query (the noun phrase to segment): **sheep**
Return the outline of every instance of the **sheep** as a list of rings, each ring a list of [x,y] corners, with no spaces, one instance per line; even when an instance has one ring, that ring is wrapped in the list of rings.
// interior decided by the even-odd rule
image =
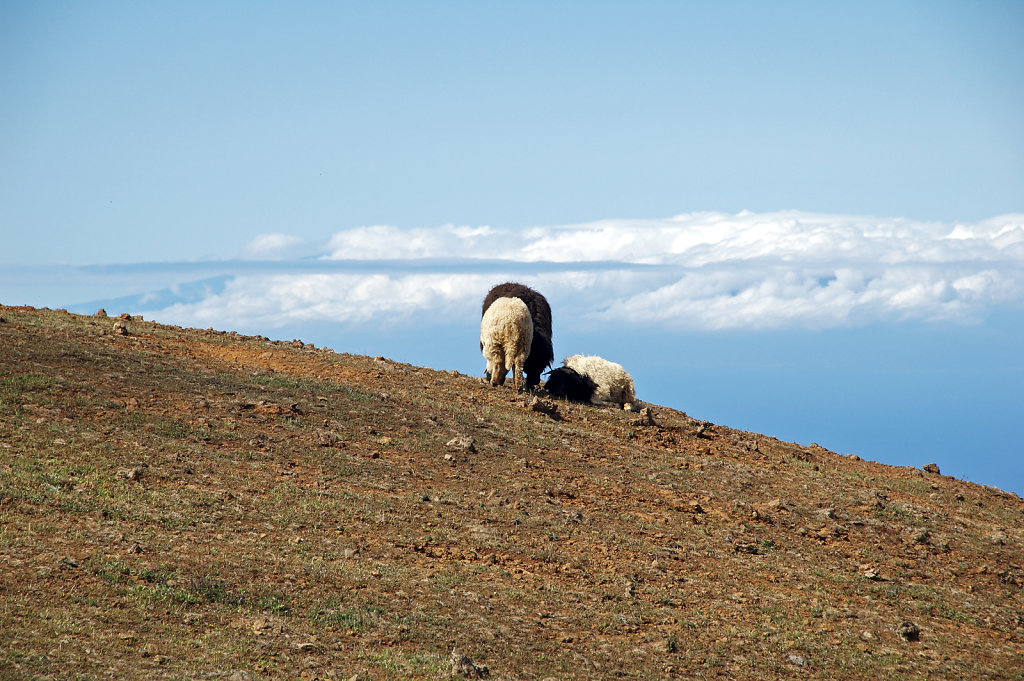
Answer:
[[[615,404],[627,410],[633,410],[636,399],[633,379],[621,365],[596,356],[573,355],[565,359],[564,366],[550,372],[545,388],[553,396],[566,398],[572,401],[596,404]]]
[[[533,324],[527,304],[518,298],[502,297],[494,301],[487,309],[482,318],[480,339],[481,351],[487,363],[487,374],[489,382],[494,386],[503,385],[508,371],[513,371],[513,381],[517,393],[522,387],[522,376],[524,365],[531,350],[533,334]]]
[[[582,375],[573,369],[565,366],[550,371],[544,387],[550,395],[565,398],[571,402],[586,403],[590,402],[597,388],[597,384],[587,376]]]
[[[508,282],[493,287],[485,297],[482,308],[482,316],[496,299],[510,297],[522,300],[528,307],[533,325],[532,342],[531,349],[524,365],[526,376],[526,387],[532,391],[540,381],[542,372],[553,362],[554,356],[552,345],[552,322],[551,309],[545,297],[537,291],[525,285],[513,282]]]

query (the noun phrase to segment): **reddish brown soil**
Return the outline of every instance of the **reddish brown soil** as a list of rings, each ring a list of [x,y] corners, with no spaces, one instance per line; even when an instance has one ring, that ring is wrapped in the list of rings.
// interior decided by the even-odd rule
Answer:
[[[305,346],[128,320],[128,336],[113,332],[114,319],[0,306],[0,678],[336,679],[440,679],[489,672],[493,679],[654,678],[975,679],[1024,678],[1024,503],[1018,496],[914,468],[891,467],[707,423],[656,405],[645,415],[558,402],[554,415],[530,407],[531,398],[469,377]],[[450,663],[454,646],[476,665]]]

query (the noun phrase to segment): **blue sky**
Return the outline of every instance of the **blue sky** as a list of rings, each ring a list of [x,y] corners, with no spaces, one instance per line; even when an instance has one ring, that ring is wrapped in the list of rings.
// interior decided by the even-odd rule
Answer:
[[[553,302],[556,356],[597,352],[631,369],[641,398],[709,420],[898,465],[938,462],[944,472],[1024,494],[1018,419],[1024,405],[1024,141],[1024,6],[1017,2],[423,3],[6,3],[0,13],[0,302],[93,311],[100,304],[171,323],[241,330],[472,373],[483,371],[476,340],[480,301],[489,286],[511,277],[539,287]]]

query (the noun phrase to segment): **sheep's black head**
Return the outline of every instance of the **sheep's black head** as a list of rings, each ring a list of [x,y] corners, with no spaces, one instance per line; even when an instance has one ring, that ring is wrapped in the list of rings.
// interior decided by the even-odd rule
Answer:
[[[574,402],[589,403],[597,387],[596,383],[588,377],[570,368],[562,366],[549,372],[545,388],[550,395],[567,399]]]

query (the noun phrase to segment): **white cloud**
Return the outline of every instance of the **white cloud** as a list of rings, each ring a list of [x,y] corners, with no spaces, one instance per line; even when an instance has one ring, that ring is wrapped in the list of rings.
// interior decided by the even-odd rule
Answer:
[[[301,321],[329,321],[357,324],[434,322],[479,315],[479,302],[491,285],[514,278],[542,290],[562,323],[614,324],[623,322],[698,329],[824,328],[908,320],[973,322],[1000,306],[1021,306],[1024,301],[1024,215],[1007,215],[976,223],[950,224],[788,211],[763,214],[694,213],[661,220],[605,220],[587,224],[509,229],[445,226],[432,229],[371,226],[338,232],[320,255],[326,273],[300,269],[237,276],[221,291],[193,304],[179,304],[150,314],[158,318],[200,326],[264,326],[273,328]],[[247,246],[247,252],[271,252],[300,243],[285,235],[265,235]],[[337,261],[389,261],[362,272],[330,263]],[[466,267],[466,261],[481,260],[479,267]],[[494,259],[508,261],[508,267],[493,264]]]
[[[297,251],[305,242],[303,238],[296,236],[277,233],[258,235],[243,248],[242,257],[248,259],[271,260],[280,260],[298,255]]]

